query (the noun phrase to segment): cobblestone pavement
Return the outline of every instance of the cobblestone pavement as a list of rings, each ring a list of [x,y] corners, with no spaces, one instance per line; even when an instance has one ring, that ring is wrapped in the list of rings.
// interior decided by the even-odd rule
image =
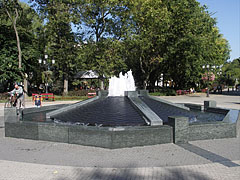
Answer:
[[[100,148],[60,143],[9,138],[4,137],[4,127],[0,125],[0,180],[64,180],[87,179],[91,180],[100,179],[118,180],[137,179],[161,179],[172,180],[177,179],[216,180],[220,179],[233,180],[240,180],[240,138],[220,139],[216,140],[194,141],[184,144],[165,144],[150,146],[117,149],[113,150]],[[162,97],[173,102],[180,102],[187,99],[189,102],[201,104],[204,97],[198,97],[178,96],[174,98]],[[237,98],[232,96],[229,98],[220,95],[216,98],[218,102],[223,102],[222,105],[228,106],[233,106],[233,108],[238,109]],[[3,113],[0,105],[0,122],[3,121]],[[212,99],[214,96],[210,96]]]

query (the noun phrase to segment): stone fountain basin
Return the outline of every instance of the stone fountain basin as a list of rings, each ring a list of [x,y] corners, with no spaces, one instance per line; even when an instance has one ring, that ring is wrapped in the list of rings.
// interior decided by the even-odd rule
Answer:
[[[11,108],[5,109],[5,136],[9,137],[59,142],[100,147],[113,149],[118,148],[159,144],[168,143],[178,143],[196,140],[227,138],[231,138],[236,137],[240,130],[240,118],[238,110],[223,109],[215,107],[207,107],[203,112],[203,108],[199,105],[186,104],[181,110],[180,105],[173,105],[171,108],[176,112],[175,108],[184,112],[183,114],[176,114],[172,113],[168,114],[162,112],[158,112],[157,107],[154,112],[163,119],[163,125],[148,126],[146,123],[142,123],[133,125],[126,124],[126,125],[113,124],[113,126],[99,126],[99,123],[87,125],[87,123],[82,124],[80,123],[65,121],[61,120],[57,122],[52,119],[46,118],[46,114],[60,110],[64,107],[66,109],[73,109],[66,105],[58,106],[47,106],[40,108],[28,108],[23,110],[22,117],[16,116],[16,108]],[[152,104],[148,102],[150,97],[141,96],[140,99],[146,98],[144,102],[150,107],[151,105],[155,107],[158,105],[164,110],[164,106],[166,106],[168,110],[171,103],[153,98]],[[202,118],[202,121],[197,121],[191,120],[192,115],[194,115]],[[142,114],[136,109],[138,114],[142,118]],[[186,112],[191,114],[186,118]],[[187,111],[187,106],[192,111]],[[140,122],[144,122],[143,117]],[[96,113],[96,119],[99,117]],[[90,106],[86,104],[82,106]],[[208,120],[204,118],[208,116]],[[103,108],[107,106],[102,106]]]

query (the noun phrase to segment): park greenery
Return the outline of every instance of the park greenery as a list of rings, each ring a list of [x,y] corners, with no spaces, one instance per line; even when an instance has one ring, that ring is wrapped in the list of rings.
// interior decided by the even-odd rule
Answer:
[[[104,81],[103,77],[110,77],[132,69],[136,84],[138,88],[154,90],[155,83],[162,77],[164,82],[171,82],[173,89],[185,89],[202,85],[201,78],[204,72],[202,66],[207,64],[218,66],[223,64],[222,75],[218,80],[230,84],[230,80],[240,79],[240,68],[239,59],[228,63],[230,48],[228,42],[219,31],[216,22],[207,8],[195,0],[67,0],[29,0],[30,6],[17,0],[0,0],[0,82],[3,92],[14,82],[28,80],[28,91],[44,83],[49,83],[53,92],[68,94],[68,90],[72,90],[78,81],[74,77],[79,71],[94,70],[100,75],[100,80]],[[39,64],[38,59],[44,59],[48,54],[47,65]],[[54,58],[55,63],[51,64]]]

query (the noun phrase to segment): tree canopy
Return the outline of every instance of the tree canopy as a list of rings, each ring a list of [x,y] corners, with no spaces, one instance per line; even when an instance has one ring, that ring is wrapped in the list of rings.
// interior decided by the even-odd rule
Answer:
[[[68,81],[72,81],[73,77],[78,71],[87,70],[95,70],[102,76],[110,76],[132,69],[136,82],[139,88],[153,87],[156,81],[163,76],[164,80],[172,83],[175,89],[193,87],[200,82],[203,72],[202,65],[208,64],[213,65],[220,65],[225,63],[229,57],[230,48],[228,42],[219,31],[216,25],[216,19],[212,18],[211,14],[205,6],[201,6],[196,0],[118,0],[67,0],[63,1],[45,0],[29,0],[32,4],[32,8],[22,4],[23,12],[25,19],[21,13],[17,27],[22,44],[23,52],[23,71],[29,73],[37,74],[37,58],[44,58],[44,54],[48,54],[48,60],[54,59],[56,62],[53,69],[54,82],[63,81],[63,89],[66,93],[69,85]],[[1,46],[1,77],[6,78],[3,80],[11,79],[19,71],[14,71],[17,67],[17,50],[16,41],[13,37],[14,32],[9,19],[6,13],[1,14],[0,36]]]

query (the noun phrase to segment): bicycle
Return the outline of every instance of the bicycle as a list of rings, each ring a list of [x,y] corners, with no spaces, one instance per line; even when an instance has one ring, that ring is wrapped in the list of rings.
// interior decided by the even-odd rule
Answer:
[[[17,101],[17,95],[16,94],[14,95],[10,95],[10,96],[6,102],[5,103],[4,107],[7,108],[16,107]]]

